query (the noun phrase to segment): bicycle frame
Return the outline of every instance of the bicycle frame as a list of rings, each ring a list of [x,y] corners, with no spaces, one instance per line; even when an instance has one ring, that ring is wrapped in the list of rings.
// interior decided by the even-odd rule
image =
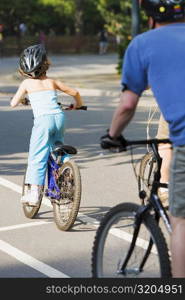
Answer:
[[[120,267],[117,272],[119,274],[127,275],[126,274],[127,271],[125,272],[127,265],[128,262],[131,256],[134,249],[135,245],[140,229],[140,228],[142,221],[142,215],[147,211],[151,209],[151,204],[146,204],[148,205],[142,205],[137,212],[137,213],[135,216],[135,227],[132,239],[129,250],[125,258],[124,257],[124,261],[121,262]],[[141,262],[140,266],[136,269],[134,269],[135,274],[139,274],[142,270],[147,259],[150,254],[153,245],[153,241],[152,238],[150,238],[149,243],[142,261]],[[132,271],[133,273],[133,270]]]
[[[161,202],[159,198],[156,194],[152,194],[152,191],[151,194],[148,204],[140,206],[135,216],[135,228],[134,230],[132,239],[129,250],[126,256],[122,262],[121,261],[120,266],[117,272],[119,274],[127,275],[126,274],[125,269],[126,271],[127,264],[131,256],[135,246],[138,235],[140,231],[140,227],[143,219],[143,215],[147,212],[149,212],[153,210],[154,212],[155,219],[158,224],[160,217],[161,217],[169,233],[171,233],[171,226],[169,220],[169,218],[166,212],[162,206]],[[142,270],[151,252],[152,247],[153,245],[153,241],[152,236],[148,242],[148,246],[139,267],[133,271],[137,274],[138,274],[143,271]]]
[[[54,159],[50,153],[47,164],[48,182],[48,189],[46,191],[45,195],[50,198],[53,199],[59,200],[61,198],[60,191],[60,190],[56,182],[57,172],[59,168],[59,166]]]
[[[164,184],[160,183],[160,172],[162,161],[162,160],[158,152],[158,148],[157,143],[152,143],[151,146],[155,156],[157,163],[157,170],[154,174],[154,180],[152,184],[152,187],[150,195],[149,200],[154,208],[155,214],[155,218],[158,223],[159,219],[159,215],[161,217],[169,233],[172,231],[169,218],[166,212],[161,203],[161,201],[157,194],[158,188],[161,187],[167,187],[167,184]]]
[[[52,153],[50,153],[47,164],[48,183],[48,188],[45,193],[46,197],[48,197],[51,199],[60,200],[61,196],[61,192],[59,187],[56,181],[58,178],[58,170],[61,166],[63,164],[64,160],[66,157],[66,155],[62,156],[61,159],[60,165],[55,161],[57,160],[53,157]],[[69,160],[69,155],[67,155],[68,157]]]
[[[132,239],[129,250],[124,260],[120,264],[120,266],[117,272],[118,274],[122,274],[126,275],[125,272],[127,264],[131,256],[134,249],[137,238],[140,230],[140,226],[142,222],[143,218],[143,216],[146,212],[150,212],[153,211],[156,222],[159,223],[160,217],[161,217],[166,227],[168,232],[171,233],[172,231],[169,218],[165,210],[162,205],[161,201],[157,194],[158,188],[161,187],[165,187],[168,185],[164,184],[160,184],[160,171],[162,160],[158,152],[158,145],[157,140],[151,140],[150,143],[156,159],[157,163],[157,170],[154,174],[154,180],[152,184],[152,188],[150,192],[150,197],[149,195],[148,203],[146,204],[141,205],[135,216],[135,227]],[[153,243],[152,236],[149,241],[147,249],[138,269],[134,269],[135,273],[140,273],[142,270],[148,257],[150,254]],[[136,144],[140,144],[140,142],[143,144],[147,142],[147,141],[132,141],[134,142],[129,141],[130,146],[131,145]]]
[[[160,139],[162,140],[156,139],[151,139],[149,140],[128,141],[128,145],[134,145],[147,144],[151,145],[157,164],[157,170],[154,174],[154,180],[152,184],[152,188],[150,192],[150,195],[148,200],[148,204],[144,205],[145,209],[148,210],[152,210],[152,207],[155,213],[155,218],[157,222],[159,221],[160,217],[161,217],[169,233],[171,233],[171,227],[169,218],[165,210],[162,205],[161,201],[157,194],[158,188],[161,187],[167,187],[167,184],[160,183],[160,172],[162,161],[162,160],[158,152],[158,144],[161,143],[170,143],[170,139]]]

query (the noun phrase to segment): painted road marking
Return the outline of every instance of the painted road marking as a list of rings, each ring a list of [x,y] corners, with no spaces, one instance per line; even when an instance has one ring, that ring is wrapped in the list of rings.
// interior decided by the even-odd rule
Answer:
[[[26,223],[21,224],[8,226],[2,227],[0,227],[0,232],[13,230],[29,227],[34,226],[38,226],[47,224],[54,223],[51,221],[36,221],[32,222]]]
[[[0,241],[0,250],[12,256],[23,263],[33,268],[49,277],[54,278],[58,278],[56,277],[63,278],[69,278],[69,276],[59,271],[40,261],[21,251],[7,243],[1,240]],[[51,223],[51,221],[43,221],[35,222],[36,221],[24,224],[20,224],[11,226],[3,227],[0,228],[0,231],[10,230],[17,229],[25,227],[42,225]],[[8,188],[21,194],[22,192],[22,188],[18,185],[7,180],[1,177],[0,178],[0,185],[2,185]]]
[[[18,185],[9,181],[10,180],[3,179],[5,178],[0,177],[0,185],[1,185],[8,188],[21,194],[22,192],[22,187],[21,187]]]
[[[1,240],[0,241],[0,250],[15,258],[19,261],[40,272],[49,277],[54,278],[69,278],[69,276],[59,271],[40,261],[25,253],[5,242]]]
[[[111,233],[115,236],[119,238],[124,240],[129,241],[132,239],[132,235],[119,229],[112,229]],[[79,213],[78,216],[78,217],[82,222],[89,223],[94,226],[96,227],[99,225],[99,221],[98,221],[95,219]],[[21,187],[15,184],[13,184],[7,180],[4,179],[0,177],[0,184],[1,184],[20,193],[21,189],[22,191]],[[138,238],[137,241],[137,246],[146,249],[147,245],[148,245],[148,241],[144,240],[145,239]],[[50,207],[52,207],[52,205],[49,199],[45,197],[43,197],[42,203],[47,206]],[[154,253],[156,253],[155,247],[153,250]],[[9,187],[8,185],[9,182]]]
[[[53,278],[56,277],[65,278],[69,278],[69,276],[32,257],[7,243],[1,240],[0,241],[0,250],[3,251],[11,256],[12,256],[23,263],[44,274],[49,277]],[[0,184],[13,190],[19,193],[22,193],[22,189],[20,186],[0,177]],[[115,236],[121,239],[123,239],[127,241],[131,240],[132,235],[122,231],[118,229],[113,229],[111,233]],[[84,222],[89,223],[96,227],[98,226],[99,222],[95,219],[84,215],[79,213],[79,219],[83,221]],[[12,230],[9,228],[15,229],[16,227],[16,229],[24,227],[33,226],[34,223],[29,223],[25,224],[21,224],[7,227],[8,230]],[[137,245],[145,249],[146,249],[147,245],[147,241],[143,239],[139,238],[138,240],[138,244]],[[43,204],[49,207],[53,207],[50,201],[45,197],[43,197]],[[35,222],[36,225],[40,225],[46,222]],[[2,227],[2,231],[5,231],[5,227]],[[156,251],[154,248],[154,253],[156,253]]]
[[[121,239],[125,239],[123,240],[130,242],[132,241],[132,235],[124,231],[119,229],[114,228],[110,230],[111,234]],[[136,243],[137,246],[146,250],[148,249],[149,242],[143,239],[139,238],[137,238]],[[151,251],[152,253],[157,254],[157,251],[155,246],[154,245]]]

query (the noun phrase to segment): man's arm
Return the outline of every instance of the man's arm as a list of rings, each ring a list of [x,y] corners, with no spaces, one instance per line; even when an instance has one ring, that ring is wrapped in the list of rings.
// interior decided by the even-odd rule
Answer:
[[[119,105],[114,114],[112,120],[109,132],[109,135],[114,138],[115,138],[121,135],[122,130],[126,127],[131,120],[134,115],[138,103],[139,97],[139,96],[133,92],[129,90],[125,90],[127,91],[122,92],[120,97],[120,101]]]

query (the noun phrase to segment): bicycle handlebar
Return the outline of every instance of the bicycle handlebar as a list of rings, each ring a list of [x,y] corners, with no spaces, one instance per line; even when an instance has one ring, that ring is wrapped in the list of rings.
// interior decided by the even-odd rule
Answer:
[[[61,104],[63,103],[58,102],[59,107],[60,106],[65,110],[73,110],[74,108],[74,104],[66,105]],[[22,99],[21,104],[26,106],[29,105],[30,105],[30,103],[29,99],[25,97],[26,98]],[[83,106],[75,108],[75,110],[87,110],[87,106]]]
[[[74,104],[70,104],[68,107],[68,105],[64,105],[60,103],[57,103],[65,110],[74,110]],[[79,106],[81,107],[76,107],[75,110],[87,110],[87,106]]]
[[[130,141],[132,140],[126,140],[126,146],[133,145],[144,145],[142,144],[146,145],[148,144],[149,145],[155,144],[166,143],[171,143],[169,144],[173,143],[168,139],[160,139],[154,138],[156,139],[140,140],[136,140]]]
[[[113,149],[117,150],[117,152],[127,151],[127,147],[129,146],[136,145],[151,145],[152,148],[157,148],[157,145],[161,143],[170,143],[172,142],[168,139],[154,139],[136,140],[127,140],[121,135],[115,139],[111,138],[109,134],[106,135],[101,137],[101,147],[104,149],[108,149],[113,150]]]

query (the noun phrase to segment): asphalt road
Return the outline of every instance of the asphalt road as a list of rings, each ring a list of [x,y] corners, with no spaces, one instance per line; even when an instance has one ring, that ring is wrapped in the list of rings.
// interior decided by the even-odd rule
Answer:
[[[26,277],[55,277],[68,278],[91,277],[91,254],[94,237],[98,223],[105,212],[113,206],[123,201],[131,201],[138,202],[137,191],[137,184],[132,167],[130,153],[113,154],[102,150],[99,145],[99,138],[109,126],[114,110],[119,101],[120,87],[120,77],[116,74],[117,54],[108,54],[104,56],[94,55],[66,56],[57,56],[51,57],[52,65],[49,71],[48,75],[59,78],[69,85],[78,89],[83,97],[85,103],[88,107],[88,111],[76,111],[66,112],[66,129],[65,142],[78,148],[78,154],[73,158],[80,167],[82,182],[82,195],[80,211],[72,230],[65,232],[58,230],[53,219],[52,207],[47,200],[43,203],[37,217],[32,220],[25,217],[20,202],[20,196],[23,177],[27,159],[29,140],[32,124],[32,113],[29,107],[10,108],[9,103],[11,97],[16,90],[21,79],[17,73],[17,57],[2,59],[0,63],[0,189],[0,205],[1,209],[0,228],[0,277],[10,278],[15,277],[21,278]],[[142,97],[133,120],[124,133],[127,138],[146,138],[146,125],[150,107],[155,107],[155,102],[151,94],[147,92]],[[158,117],[158,112],[152,122],[151,135],[155,135]],[[72,103],[70,97],[61,94],[61,100],[66,103]],[[135,154],[136,159],[147,149],[138,149]]]

